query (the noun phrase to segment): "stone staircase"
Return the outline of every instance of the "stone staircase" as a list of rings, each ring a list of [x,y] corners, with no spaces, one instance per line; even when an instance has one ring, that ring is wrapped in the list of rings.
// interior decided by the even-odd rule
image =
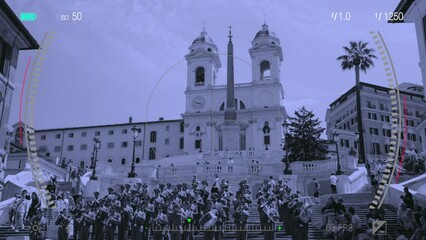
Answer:
[[[362,223],[363,230],[366,231],[367,229],[366,217],[369,212],[369,208],[368,205],[372,198],[371,188],[365,187],[358,192],[351,194],[338,194],[334,195],[335,198],[342,197],[344,201],[345,208],[354,207],[356,214],[360,216]],[[322,221],[321,209],[329,195],[320,196],[319,204],[315,205],[313,209],[314,213],[313,221],[309,226],[309,239],[316,239],[320,240],[325,239],[334,239],[320,228]],[[264,239],[260,227],[260,220],[259,213],[257,209],[258,205],[252,204],[250,208],[249,224],[252,230],[248,231],[248,239],[259,240]],[[384,205],[385,213],[385,219],[387,222],[387,227],[388,233],[392,234],[396,228],[396,208],[388,205]],[[23,231],[16,233],[8,226],[0,226],[0,240],[7,239],[4,237],[21,236],[28,236],[29,231],[28,227]],[[234,211],[232,206],[229,213],[230,219],[225,225],[225,229],[234,229],[235,227],[233,222],[232,215]],[[292,238],[283,231],[278,231],[276,234],[276,239],[283,240],[291,240]],[[235,239],[235,231],[225,231],[222,239]],[[199,234],[195,236],[195,239],[199,240],[203,239],[203,232],[199,232]],[[406,232],[405,236],[409,238],[411,235]],[[282,225],[282,223],[278,223],[277,225]]]
[[[29,236],[29,226],[25,226],[25,229],[23,230],[19,230],[19,232],[15,232],[10,226],[10,224],[6,225],[0,225],[0,240],[5,240],[8,238],[18,237],[22,237]]]

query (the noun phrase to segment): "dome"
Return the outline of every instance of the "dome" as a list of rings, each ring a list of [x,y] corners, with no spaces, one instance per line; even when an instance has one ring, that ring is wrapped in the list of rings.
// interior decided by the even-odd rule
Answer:
[[[262,26],[262,30],[260,30],[260,31],[256,33],[256,35],[254,39],[256,39],[260,37],[266,37],[271,36],[276,38],[276,36],[274,32],[270,30],[268,25],[264,24]]]
[[[203,31],[199,34],[201,35],[195,39],[192,44],[197,43],[209,43],[214,44],[213,40],[211,38],[207,33],[208,32]]]

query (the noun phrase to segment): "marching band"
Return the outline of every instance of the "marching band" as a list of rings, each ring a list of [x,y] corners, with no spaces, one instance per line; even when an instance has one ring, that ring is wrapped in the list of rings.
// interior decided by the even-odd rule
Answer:
[[[214,183],[209,187],[208,181],[199,181],[195,176],[190,185],[186,183],[177,184],[174,189],[170,183],[157,185],[151,192],[147,184],[138,183],[133,186],[127,184],[122,186],[116,193],[113,188],[108,188],[108,194],[101,198],[99,192],[94,192],[94,200],[85,202],[80,195],[76,199],[77,203],[69,204],[70,207],[61,209],[55,223],[58,227],[57,239],[64,240],[73,234],[73,239],[83,240],[96,239],[115,239],[122,240],[130,238],[134,240],[147,240],[152,237],[156,240],[193,240],[195,235],[203,234],[205,240],[220,240],[226,231],[236,232],[236,239],[243,240],[248,238],[250,212],[252,208],[252,196],[255,196],[258,207],[261,228],[256,231],[262,231],[265,240],[275,239],[276,227],[277,223],[282,222],[286,233],[292,235],[294,239],[307,239],[307,228],[312,214],[311,207],[314,203],[308,197],[304,197],[297,193],[293,193],[285,181],[279,180],[277,184],[272,178],[264,181],[256,194],[252,194],[252,189],[246,180],[240,181],[235,192],[230,189],[229,182],[222,180],[216,174]],[[32,230],[32,239],[46,239],[45,227]],[[46,222],[39,210],[33,220],[39,222]],[[74,224],[70,233],[70,223]]]

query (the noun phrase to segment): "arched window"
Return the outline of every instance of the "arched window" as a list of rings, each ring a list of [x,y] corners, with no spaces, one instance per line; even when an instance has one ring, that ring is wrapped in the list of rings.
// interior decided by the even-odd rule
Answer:
[[[270,63],[267,61],[262,61],[260,65],[260,71],[261,77],[260,75],[260,80],[269,80],[271,76],[270,67]]]
[[[205,81],[205,71],[204,67],[198,67],[195,72],[195,85],[198,86],[204,85]]]
[[[137,157],[136,156],[135,163],[140,163],[140,159],[141,158]]]
[[[112,159],[108,159],[107,161],[108,163],[112,163]]]
[[[126,164],[126,159],[124,158],[121,159],[121,164],[124,165]]]
[[[155,143],[156,141],[157,136],[157,132],[156,131],[152,131],[150,134],[150,141],[151,143]]]

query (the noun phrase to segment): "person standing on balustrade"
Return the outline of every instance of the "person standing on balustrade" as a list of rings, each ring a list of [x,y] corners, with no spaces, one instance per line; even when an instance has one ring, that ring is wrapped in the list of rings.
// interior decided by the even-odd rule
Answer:
[[[15,231],[17,232],[24,229],[24,220],[26,216],[24,215],[27,213],[28,209],[28,202],[29,196],[27,196],[27,190],[23,190],[14,211],[15,217]]]

